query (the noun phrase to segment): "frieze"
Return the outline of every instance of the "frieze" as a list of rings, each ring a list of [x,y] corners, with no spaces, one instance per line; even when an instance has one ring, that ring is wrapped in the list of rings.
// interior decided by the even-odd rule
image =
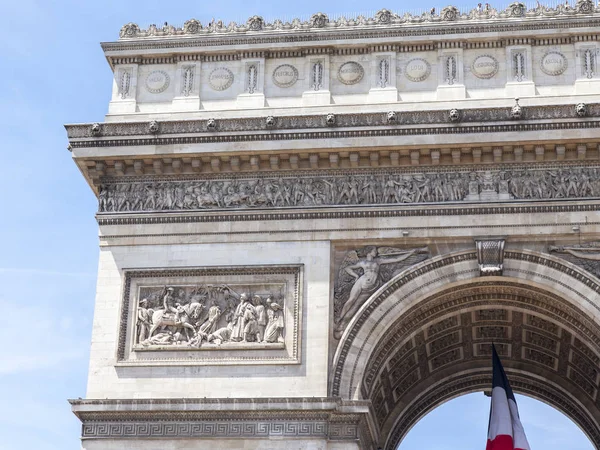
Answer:
[[[226,364],[249,362],[260,363],[299,363],[299,352],[301,303],[301,266],[258,267],[207,268],[172,270],[126,271],[125,288],[119,337],[118,361],[122,364]]]
[[[600,197],[600,174],[598,168],[580,167],[571,167],[563,169],[517,169],[501,171],[410,173],[394,171],[345,175],[298,177],[281,176],[277,178],[232,178],[178,181],[147,181],[109,182],[99,185],[99,213],[214,210],[281,208],[380,205],[423,204],[427,203],[563,199]]]
[[[246,23],[226,22],[220,20],[213,20],[205,24],[195,19],[186,22],[181,28],[166,24],[162,28],[152,24],[148,29],[143,30],[136,24],[130,23],[123,26],[120,32],[120,40],[127,41],[148,38],[186,36],[213,36],[262,32],[275,32],[306,31],[312,29],[342,30],[355,28],[364,29],[375,29],[378,25],[392,28],[416,25],[436,24],[442,22],[456,22],[471,23],[495,21],[510,23],[507,19],[516,18],[532,19],[565,17],[594,14],[597,10],[592,0],[579,0],[574,8],[567,3],[555,5],[555,7],[538,4],[535,8],[527,9],[523,3],[514,3],[505,9],[497,9],[486,4],[486,7],[479,6],[471,10],[461,11],[453,6],[444,7],[438,15],[435,8],[423,13],[414,15],[409,13],[393,12],[385,9],[377,12],[374,17],[356,16],[340,16],[337,20],[332,20],[322,13],[313,14],[309,20],[294,19],[288,22],[277,20],[266,22],[262,17],[254,16],[248,19]]]

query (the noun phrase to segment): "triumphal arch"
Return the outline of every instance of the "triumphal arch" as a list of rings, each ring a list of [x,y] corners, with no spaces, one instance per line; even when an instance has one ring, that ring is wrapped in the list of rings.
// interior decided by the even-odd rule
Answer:
[[[600,448],[600,66],[600,9],[591,0],[579,0],[576,4],[530,9],[517,2],[502,10],[486,6],[463,12],[452,6],[417,16],[382,9],[372,17],[332,18],[319,12],[306,21],[268,21],[256,15],[243,24],[189,20],[181,27],[124,25],[117,40],[102,45],[115,79],[105,122],[67,125],[72,156],[99,201],[100,258],[87,397],[70,403],[81,422],[84,449],[395,449],[416,422],[440,403],[465,393],[490,389],[492,341],[498,347],[515,390],[546,402],[568,415]]]

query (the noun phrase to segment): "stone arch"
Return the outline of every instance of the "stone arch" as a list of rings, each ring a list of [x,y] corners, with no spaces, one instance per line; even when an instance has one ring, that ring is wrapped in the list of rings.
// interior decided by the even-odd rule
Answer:
[[[481,277],[475,252],[468,251],[433,258],[409,269],[388,282],[367,300],[348,326],[339,342],[334,358],[330,385],[331,395],[349,399],[371,401],[373,435],[383,448],[394,449],[414,424],[430,410],[456,396],[489,388],[491,380],[490,353],[492,340],[497,345],[516,392],[524,393],[556,407],[577,423],[595,445],[600,448],[600,322],[600,281],[578,267],[550,255],[523,251],[506,251],[504,257],[504,276]]]

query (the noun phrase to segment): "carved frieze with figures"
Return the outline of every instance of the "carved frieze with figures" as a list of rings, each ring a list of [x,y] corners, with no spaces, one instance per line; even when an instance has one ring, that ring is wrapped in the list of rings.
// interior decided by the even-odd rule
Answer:
[[[443,202],[564,199],[571,198],[588,198],[600,196],[600,169],[587,167],[567,167],[565,168],[537,169],[521,168],[501,171],[445,172],[415,173],[387,172],[305,176],[282,174],[273,178],[265,177],[230,178],[174,181],[135,181],[107,182],[101,185],[99,191],[99,213],[188,210],[302,207],[311,207],[409,204]]]
[[[121,364],[127,365],[157,363],[223,364],[240,362],[265,363],[299,363],[299,324],[301,313],[301,266],[270,266],[264,267],[201,268],[197,269],[127,271],[123,305],[118,356]]]

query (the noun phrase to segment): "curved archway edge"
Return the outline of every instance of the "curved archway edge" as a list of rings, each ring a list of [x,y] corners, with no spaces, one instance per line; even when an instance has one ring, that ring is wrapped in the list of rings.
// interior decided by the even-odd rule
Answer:
[[[600,308],[598,300],[600,285],[596,279],[572,264],[545,254],[509,251],[505,253],[504,277],[480,277],[475,252],[462,252],[428,260],[400,274],[380,288],[362,307],[347,328],[338,345],[331,374],[330,393],[351,400],[370,399],[373,403],[374,421],[379,428],[375,433],[388,448],[393,448],[421,417],[450,396],[487,388],[491,379],[491,368],[481,366],[487,344],[480,333],[496,333],[509,360],[507,369],[514,379],[515,390],[545,401],[571,417],[584,431],[596,446],[600,446],[600,413],[598,393],[600,352]],[[453,358],[461,363],[451,363],[453,369],[465,371],[478,379],[467,388],[433,366]],[[412,384],[423,394],[403,405],[403,387]],[[426,312],[432,319],[427,321],[414,312],[424,308],[426,299],[435,299],[440,304]],[[542,389],[542,383],[534,377],[541,370],[561,394]],[[400,406],[391,407],[380,398],[393,396]],[[478,318],[483,311],[487,314],[504,314],[504,318]],[[410,325],[421,323],[420,331],[411,330]],[[574,389],[579,389],[577,396],[569,393]],[[442,337],[431,334],[435,329]]]

